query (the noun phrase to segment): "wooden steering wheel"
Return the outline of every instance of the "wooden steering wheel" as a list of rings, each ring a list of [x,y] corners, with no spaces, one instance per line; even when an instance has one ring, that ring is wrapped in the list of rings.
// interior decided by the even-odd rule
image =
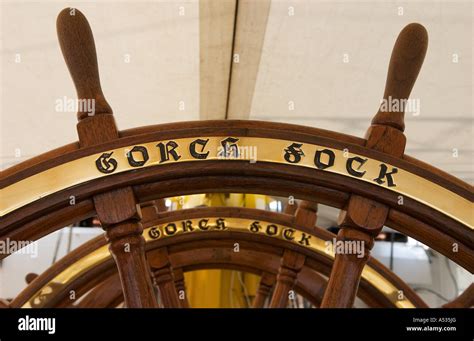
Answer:
[[[315,206],[303,202],[293,215],[245,208],[223,207],[199,208],[153,214],[154,206],[149,204],[144,208],[146,215],[143,220],[146,256],[164,307],[189,307],[186,298],[183,272],[199,269],[221,268],[241,270],[262,276],[259,290],[254,302],[254,307],[262,307],[273,287],[273,294],[269,302],[269,307],[286,307],[290,290],[296,291],[316,306],[320,305],[327,282],[319,273],[329,277],[334,256],[326,246],[326,241],[332,241],[336,236],[326,230],[315,227],[316,215]],[[107,307],[117,304],[123,297],[119,279],[104,236],[98,236],[59,261],[37,278],[11,302],[10,307]],[[371,258],[364,270],[358,295],[369,307],[428,307],[411,288],[383,265]],[[309,244],[299,242],[303,235]],[[238,252],[234,251],[237,242],[239,246]],[[75,294],[71,298],[71,289]]]
[[[474,269],[474,241],[473,188],[468,184],[427,164],[405,155],[404,113],[378,110],[364,139],[324,130],[287,124],[251,121],[211,121],[172,123],[118,131],[111,108],[106,101],[100,86],[96,54],[91,30],[84,16],[77,10],[65,9],[59,14],[57,25],[60,44],[80,100],[95,100],[96,113],[90,117],[87,112],[79,112],[77,128],[79,141],[54,150],[7,169],[0,175],[0,240],[33,241],[71,223],[97,215],[101,222],[119,274],[126,307],[156,307],[157,303],[146,259],[140,204],[156,199],[185,194],[217,192],[258,193],[293,197],[327,205],[341,209],[337,241],[344,243],[358,242],[364,245],[363,257],[349,253],[336,253],[320,307],[352,307],[355,297],[376,236],[384,226],[388,226],[425,244],[449,258],[472,273]],[[395,44],[390,63],[384,97],[401,100],[408,98],[418,74],[427,48],[427,32],[420,24],[410,24],[402,30]],[[259,152],[252,159],[244,152],[250,148]]]

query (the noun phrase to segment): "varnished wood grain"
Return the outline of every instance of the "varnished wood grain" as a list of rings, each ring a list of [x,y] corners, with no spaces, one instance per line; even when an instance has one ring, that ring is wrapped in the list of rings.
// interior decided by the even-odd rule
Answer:
[[[406,26],[400,33],[394,46],[390,62],[384,95],[384,99],[391,97],[396,100],[408,98],[421,68],[426,53],[428,42],[428,37],[426,29],[421,24],[413,23]],[[401,131],[404,131],[404,112],[384,112],[379,110],[372,122],[374,124],[390,126]]]

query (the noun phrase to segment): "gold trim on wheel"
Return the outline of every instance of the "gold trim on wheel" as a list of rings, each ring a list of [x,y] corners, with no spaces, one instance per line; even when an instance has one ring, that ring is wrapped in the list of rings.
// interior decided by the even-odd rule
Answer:
[[[185,138],[151,142],[139,145],[123,147],[84,157],[65,163],[31,176],[0,190],[0,216],[5,215],[23,206],[54,193],[88,181],[115,174],[146,167],[151,167],[178,162],[197,162],[209,160],[241,160],[249,162],[267,162],[305,167],[337,174],[353,178],[379,186],[400,194],[399,202],[403,205],[403,195],[412,198],[460,222],[469,228],[474,229],[473,202],[439,185],[408,171],[383,162],[353,153],[346,149],[341,150],[318,145],[275,139],[251,137],[213,137]]]

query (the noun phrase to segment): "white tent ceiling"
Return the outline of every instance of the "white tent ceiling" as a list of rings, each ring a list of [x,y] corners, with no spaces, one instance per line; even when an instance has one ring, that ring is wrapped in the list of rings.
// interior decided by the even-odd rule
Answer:
[[[469,182],[474,183],[473,100],[473,6],[471,1],[420,1],[404,3],[397,1],[348,1],[232,0],[222,1],[203,0],[199,1],[104,1],[97,4],[90,2],[37,1],[31,2],[1,1],[1,40],[0,155],[2,168],[77,139],[75,128],[76,116],[74,112],[56,112],[56,101],[64,97],[75,98],[75,92],[57,42],[55,28],[56,16],[63,7],[72,6],[79,8],[88,18],[95,36],[103,90],[121,129],[166,122],[203,119],[254,119],[296,123],[362,136],[376,111],[383,92],[390,53],[399,31],[409,22],[419,22],[427,28],[430,40],[424,64],[411,96],[420,100],[420,113],[406,115],[407,154],[425,161]]]

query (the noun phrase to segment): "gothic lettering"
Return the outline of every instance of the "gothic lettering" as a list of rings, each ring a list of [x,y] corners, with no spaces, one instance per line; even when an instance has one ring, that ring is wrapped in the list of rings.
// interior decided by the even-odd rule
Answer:
[[[192,225],[192,221],[190,220],[185,220],[187,221],[182,221],[182,228],[183,232],[188,232],[186,231],[192,232],[194,229]]]
[[[295,164],[295,163],[299,163],[301,159],[301,156],[305,156],[305,155],[301,148],[302,144],[297,143],[293,143],[285,149],[285,153],[284,158],[287,162]]]
[[[226,229],[225,220],[226,219],[220,218],[216,220],[216,229],[222,230]]]
[[[365,163],[369,159],[364,159],[360,157],[352,157],[347,160],[346,165],[346,169],[349,174],[356,177],[361,177],[367,172],[365,171],[361,172],[360,169]],[[355,170],[354,166],[354,161],[357,165]]]
[[[95,163],[98,170],[103,173],[107,174],[111,173],[115,171],[117,167],[117,161],[111,157],[113,153],[114,152],[109,152],[111,153],[104,153],[97,159]]]
[[[299,244],[309,246],[309,240],[311,237],[311,235],[308,235],[304,233],[303,232],[301,238],[298,242]]]
[[[149,231],[149,233],[148,233],[150,237],[150,238],[154,239],[158,239],[159,238],[161,234],[160,230],[156,227],[152,227]]]
[[[266,229],[266,234],[270,236],[273,236],[277,234],[278,230],[277,226],[273,224],[269,225],[268,225]]]
[[[191,143],[189,149],[191,156],[197,159],[205,159],[208,157],[209,153],[209,151],[208,151],[205,153],[203,153],[205,147],[209,139],[205,140],[201,139],[197,139]],[[196,151],[196,144],[201,145],[200,152]]]
[[[251,225],[250,227],[250,231],[255,233],[259,231],[261,227],[258,221],[254,221]]]
[[[391,172],[387,172],[388,168],[385,164],[380,164],[380,172],[378,177],[374,179],[374,181],[381,185],[385,183],[384,178],[386,178],[387,183],[388,187],[395,187],[396,185],[393,180],[393,179],[392,175],[397,173],[398,169],[394,167]]]
[[[229,137],[221,141],[221,145],[222,147],[220,151],[218,156],[221,158],[238,158],[239,156],[239,149],[237,144],[236,143],[240,140],[237,138]]]
[[[285,239],[288,240],[294,240],[294,234],[295,230],[293,229],[287,228],[289,229],[284,229],[282,234]]]
[[[161,158],[160,163],[162,163],[170,160],[170,156],[175,160],[173,161],[177,161],[182,157],[177,153],[176,149],[179,145],[174,141],[170,141],[165,144],[161,142],[156,146],[159,148],[160,152],[160,156]]]
[[[199,228],[199,229],[203,230],[207,230],[209,229],[208,225],[208,221],[210,220],[207,219],[201,219],[198,224]]]
[[[147,147],[138,145],[132,147],[126,155],[128,165],[123,165],[121,171],[126,170],[132,167],[141,167],[160,163],[177,161],[182,159],[182,155],[180,155],[178,142],[171,140],[167,142],[160,142],[156,144],[159,153],[151,152]],[[367,177],[368,169],[366,170],[369,159],[361,156],[353,156],[345,160],[345,165],[344,174],[359,178]],[[95,160],[96,167],[101,173],[108,174],[115,172],[119,168],[119,164],[124,158],[118,157],[112,151],[103,153]],[[211,152],[208,149],[209,141],[213,138],[196,138],[183,148],[189,148],[190,158],[198,160],[207,160]],[[336,152],[328,148],[321,147],[325,149],[316,149],[314,156],[314,166],[320,170],[328,170],[336,164]],[[239,138],[232,137],[228,137],[220,141],[219,149],[217,152],[217,156],[226,156],[222,159],[228,159],[238,157],[242,148],[237,145]],[[389,187],[396,187],[394,175],[398,172],[398,168],[389,166],[383,163],[379,163],[380,170],[378,176],[370,180],[379,185],[383,185]],[[295,142],[287,146],[283,151],[283,156],[285,161],[291,164],[299,164],[305,155],[302,148],[303,144]],[[257,223],[251,227],[253,232],[259,232],[261,227]],[[206,222],[200,229],[207,229],[207,223]],[[333,170],[339,173],[343,169],[337,168]],[[274,162],[278,162],[278,156],[276,156]],[[340,168],[341,162],[336,166]],[[273,162],[270,158],[269,162]]]
[[[335,161],[335,153],[332,151],[328,149],[322,149],[324,150],[319,150],[316,152],[314,162],[317,168],[322,170],[333,166]],[[327,162],[323,162],[325,161],[323,157],[325,154],[328,158]]]
[[[176,224],[172,223],[169,223],[169,224],[165,226],[164,230],[167,236],[169,236],[174,235],[177,231],[177,229]]]
[[[127,154],[127,158],[130,165],[130,166],[135,167],[140,167],[144,165],[149,159],[149,157],[148,152],[146,148],[142,146],[135,146]],[[135,157],[134,153],[141,154],[141,159],[143,160],[136,160]]]

